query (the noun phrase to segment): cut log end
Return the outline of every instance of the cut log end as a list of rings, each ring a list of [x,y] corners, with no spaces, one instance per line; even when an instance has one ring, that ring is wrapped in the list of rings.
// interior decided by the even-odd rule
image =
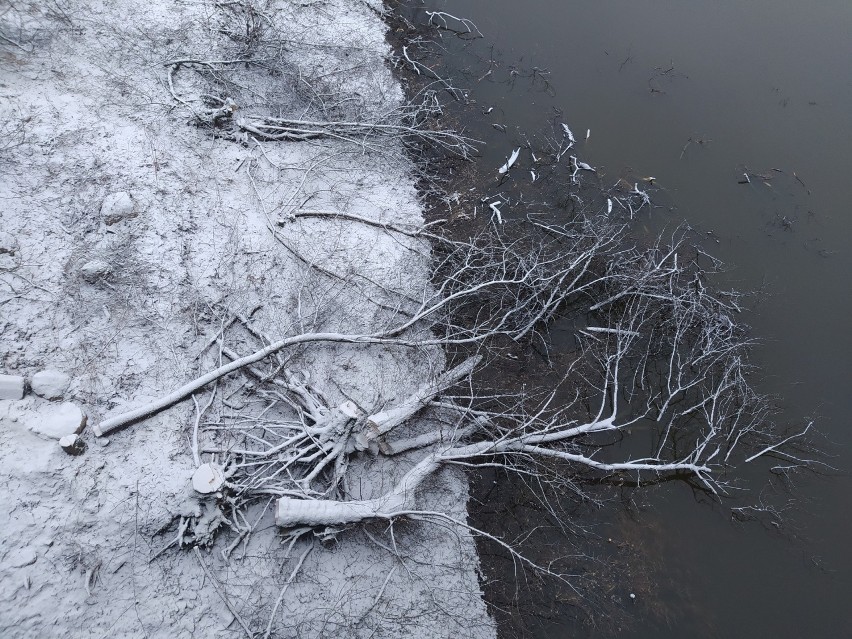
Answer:
[[[344,502],[329,500],[305,500],[281,497],[276,504],[275,521],[278,526],[288,528],[303,526],[318,527],[351,524],[378,517],[385,517],[404,508],[405,498],[400,494],[393,493],[376,499]]]
[[[192,479],[192,484],[195,491],[201,494],[210,494],[219,490],[225,482],[225,475],[224,470],[220,465],[209,463],[205,463],[198,467],[194,473]]]

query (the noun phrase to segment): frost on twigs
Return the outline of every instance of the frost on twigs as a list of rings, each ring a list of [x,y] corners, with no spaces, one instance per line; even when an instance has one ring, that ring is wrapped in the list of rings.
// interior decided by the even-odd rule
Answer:
[[[165,62],[166,83],[173,99],[190,111],[193,122],[198,126],[210,129],[214,135],[245,143],[252,140],[302,142],[320,139],[345,142],[363,150],[381,154],[393,152],[395,140],[411,148],[430,144],[465,158],[472,156],[476,142],[459,132],[440,128],[440,119],[443,113],[436,90],[428,88],[404,102],[384,98],[382,93],[368,92],[373,97],[365,98],[363,92],[351,95],[339,95],[341,86],[328,86],[332,74],[321,74],[314,79],[295,63],[280,35],[282,31],[267,14],[265,18],[248,19],[242,15],[239,21],[247,23],[232,31],[229,27],[219,32],[229,35],[209,57],[182,57]],[[222,20],[229,25],[237,3],[217,4]],[[332,104],[316,97],[324,93],[336,95]],[[458,23],[472,32],[476,27],[463,20]],[[225,50],[233,55],[222,55]]]
[[[405,518],[447,523],[445,514],[422,510],[422,495],[434,473],[449,466],[494,466],[536,477],[563,490],[584,491],[580,482],[613,479],[641,485],[679,476],[707,494],[722,496],[728,488],[727,470],[750,451],[778,452],[767,403],[748,382],[750,341],[736,319],[741,310],[739,294],[711,290],[685,230],[648,248],[637,247],[629,240],[629,227],[603,215],[580,215],[565,224],[517,223],[511,238],[489,231],[466,242],[442,242],[434,249],[435,267],[433,284],[399,317],[365,333],[296,333],[277,341],[265,340],[254,353],[244,354],[222,347],[228,362],[149,405],[101,424],[103,432],[162,410],[228,375],[242,374],[261,407],[232,421],[215,419],[216,431],[200,431],[199,455],[227,468],[215,507],[235,514],[222,520],[243,537],[253,529],[239,514],[258,499],[275,499],[276,523],[286,528],[315,530],[325,538],[367,520]],[[384,349],[441,346],[497,354],[504,339],[525,343],[544,334],[553,318],[566,313],[588,320],[576,330],[581,354],[569,365],[559,388],[532,394],[480,396],[469,381],[481,359],[474,355],[390,404],[371,408],[330,402],[306,374],[270,360],[289,349],[334,341]],[[405,452],[414,464],[390,486],[366,497],[353,490],[352,469],[373,455],[385,458]],[[614,437],[629,437],[642,424],[655,435],[643,454],[614,460],[602,454],[601,444]]]
[[[443,11],[426,11],[425,13],[429,18],[429,24],[441,29],[453,32],[459,35],[467,35],[473,37],[483,37],[482,34],[473,22],[466,18],[458,17]]]

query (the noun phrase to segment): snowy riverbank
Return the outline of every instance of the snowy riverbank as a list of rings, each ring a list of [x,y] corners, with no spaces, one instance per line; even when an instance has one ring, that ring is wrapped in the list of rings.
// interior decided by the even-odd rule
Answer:
[[[61,397],[87,414],[83,455],[68,455],[51,436],[32,432],[34,423],[58,402],[29,394],[25,399],[0,399],[0,635],[11,637],[451,636],[490,637],[494,632],[480,595],[474,544],[466,531],[421,523],[348,529],[322,543],[310,534],[284,545],[269,502],[258,501],[245,513],[210,509],[191,490],[190,479],[199,461],[225,463],[219,436],[247,422],[256,422],[277,400],[240,372],[163,413],[99,439],[92,429],[105,418],[133,409],[216,367],[233,352],[241,356],[284,336],[309,330],[357,332],[385,324],[400,295],[414,297],[429,283],[429,247],[424,241],[329,217],[290,219],[295,211],[334,212],[398,224],[421,224],[412,168],[399,140],[385,138],[372,147],[333,137],[296,141],[260,141],[245,128],[239,136],[218,135],[217,108],[242,119],[279,109],[289,117],[377,112],[400,105],[405,99],[388,66],[380,4],[369,2],[178,3],[122,1],[97,3],[19,3],[2,18],[17,40],[0,48],[3,91],[2,192],[0,264],[0,373],[30,378],[43,369],[57,369],[71,378]],[[445,364],[441,350],[370,348],[349,344],[314,344],[284,352],[270,365],[305,375],[330,407],[349,401],[370,412],[404,397]],[[344,489],[352,500],[383,494],[416,460],[363,455],[355,460]],[[442,469],[424,492],[422,506],[465,519],[466,479],[458,469]],[[201,549],[166,547],[174,538],[186,542],[185,520]],[[201,95],[216,86],[228,102]],[[250,51],[261,64],[240,62]],[[199,429],[198,450],[193,451],[193,427]]]

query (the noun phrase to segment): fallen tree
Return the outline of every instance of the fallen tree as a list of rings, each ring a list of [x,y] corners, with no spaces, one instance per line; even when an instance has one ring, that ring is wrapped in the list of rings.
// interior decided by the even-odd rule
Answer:
[[[96,429],[101,435],[165,409],[237,371],[251,378],[266,408],[198,450],[223,460],[215,471],[205,467],[204,476],[218,477],[215,495],[238,509],[260,497],[276,497],[275,522],[300,534],[315,528],[324,536],[366,520],[417,516],[418,490],[443,466],[484,467],[496,465],[569,485],[578,474],[645,482],[678,475],[711,494],[725,492],[727,470],[742,454],[778,442],[767,419],[767,403],[747,382],[749,339],[734,319],[740,310],[737,294],[711,291],[684,232],[676,233],[670,241],[643,249],[631,244],[625,227],[603,217],[582,216],[562,225],[524,224],[527,233],[513,242],[498,234],[486,234],[465,242],[442,242],[436,252],[436,278],[417,307],[389,319],[385,327],[357,334],[309,333],[287,336],[243,357],[223,345],[222,354],[232,360],[145,407],[101,422]],[[425,382],[408,397],[372,412],[348,402],[335,407],[310,382],[310,376],[275,365],[271,371],[258,366],[280,350],[319,342],[344,342],[370,348],[417,348],[435,345],[474,352],[452,369]],[[563,385],[538,400],[524,396],[484,398],[466,380],[481,365],[482,355],[500,354],[500,341],[525,342],[543,333],[554,316],[569,311],[585,322],[576,330],[582,349],[563,377]],[[386,493],[370,499],[354,499],[347,485],[349,464],[356,455],[391,456],[422,451],[408,472]],[[654,447],[637,458],[608,459],[605,438],[625,436],[639,428],[655,432]],[[439,415],[438,429],[415,425],[437,422],[416,419],[425,414]],[[192,525],[182,532],[192,540]]]
[[[197,407],[191,438],[198,501],[181,511],[177,535],[170,544],[208,544],[219,525],[227,525],[237,534],[226,555],[255,529],[243,515],[250,504],[275,501],[275,522],[294,538],[312,531],[327,539],[344,528],[375,519],[419,518],[470,527],[439,512],[417,508],[431,477],[447,466],[480,468],[497,466],[573,490],[576,477],[617,478],[639,483],[677,476],[714,495],[725,492],[728,467],[780,450],[768,416],[767,403],[748,383],[750,340],[737,320],[739,296],[711,289],[706,279],[719,264],[700,265],[706,258],[690,244],[689,232],[681,231],[649,248],[630,241],[629,226],[613,217],[613,201],[632,216],[651,200],[635,183],[631,192],[607,199],[606,215],[581,210],[562,223],[508,222],[465,241],[354,215],[301,211],[290,196],[283,219],[269,225],[277,240],[286,243],[275,227],[304,217],[432,243],[433,279],[428,285],[382,304],[380,319],[349,332],[316,326],[267,339],[251,326],[251,318],[235,315],[212,341],[226,361],[158,399],[127,413],[111,416],[94,427],[97,435],[112,433],[192,397]],[[240,142],[303,142],[325,137],[370,153],[383,153],[397,141],[426,143],[467,158],[473,141],[458,133],[437,128],[441,109],[433,93],[425,92],[415,101],[384,110],[300,103],[282,92],[282,108],[244,112],[237,74],[261,71],[273,56],[280,65],[283,43],[262,38],[270,19],[251,12],[244,50],[225,60],[189,58],[166,62],[168,86],[174,99],[192,111],[193,123]],[[374,349],[444,348],[459,357],[455,366],[428,379],[406,397],[387,405],[360,406],[351,401],[331,403],[307,371],[294,370],[276,356],[287,350],[334,343]],[[527,345],[543,337],[555,317],[574,317],[580,350],[557,388],[544,393],[485,396],[470,379],[487,358],[500,357],[507,344]],[[388,490],[366,499],[352,489],[352,466],[371,455],[388,458],[405,454],[411,466]],[[244,375],[255,403],[229,422],[207,428],[201,417],[213,402],[218,382],[232,375]],[[654,444],[637,457],[614,458],[607,442],[636,430],[652,431]],[[253,350],[237,351],[231,332],[242,328],[254,339]],[[178,72],[189,70],[202,87],[179,91]],[[306,270],[352,282],[301,257]],[[573,176],[594,169],[571,156]],[[204,409],[195,397],[213,386]],[[280,113],[311,113],[297,119]]]

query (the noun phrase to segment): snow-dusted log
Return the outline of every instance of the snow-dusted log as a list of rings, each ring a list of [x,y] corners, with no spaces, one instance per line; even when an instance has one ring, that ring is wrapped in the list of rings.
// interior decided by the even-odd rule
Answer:
[[[304,500],[282,497],[278,499],[275,516],[276,524],[282,527],[313,526],[332,526],[357,522],[375,518],[385,518],[406,509],[404,496],[392,493],[381,498],[370,500],[341,501],[329,500]]]
[[[411,450],[424,449],[435,444],[447,444],[457,441],[464,441],[474,433],[479,427],[478,425],[471,425],[448,432],[444,431],[433,431],[425,433],[410,438],[381,442],[380,449],[383,454],[390,456],[399,454]]]
[[[285,527],[336,526],[416,512],[417,492],[427,478],[446,465],[469,467],[495,466],[533,476],[552,486],[572,485],[577,477],[602,478],[617,475],[619,480],[640,483],[674,475],[689,477],[696,487],[721,495],[726,486],[725,471],[749,445],[774,454],[783,443],[766,421],[766,401],[752,390],[747,380],[749,339],[733,319],[740,310],[736,293],[711,291],[682,231],[650,248],[636,248],[612,215],[597,215],[552,225],[531,218],[525,234],[511,241],[512,233],[486,233],[470,240],[437,242],[433,244],[434,276],[429,286],[399,302],[404,311],[384,317],[381,325],[357,334],[307,333],[285,337],[243,357],[222,346],[221,353],[233,360],[148,405],[101,423],[95,430],[99,435],[163,409],[224,376],[239,371],[252,376],[258,400],[295,412],[270,423],[260,416],[228,429],[239,441],[199,450],[228,456],[228,478],[218,491],[239,503],[261,496],[277,498],[276,522]],[[505,405],[501,396],[436,397],[465,379],[482,360],[478,354],[422,385],[410,396],[377,412],[329,403],[305,376],[277,368],[261,371],[261,362],[283,348],[319,342],[339,342],[379,348],[441,346],[480,351],[544,332],[548,321],[565,310],[584,319],[575,332],[581,348],[562,381],[571,391],[558,396],[517,396]],[[403,453],[420,458],[391,491],[370,500],[351,500],[350,460],[366,448],[385,456]],[[638,457],[622,459],[606,457],[601,449],[615,437],[629,437],[638,426],[651,431],[651,446]],[[430,406],[453,417],[438,428],[394,438],[396,428]]]
[[[434,380],[426,383],[419,387],[412,395],[393,407],[369,416],[367,420],[368,430],[364,434],[368,441],[373,441],[388,433],[409,419],[427,405],[439,394],[469,376],[481,361],[482,357],[477,355],[466,360],[452,369],[444,373]]]
[[[276,509],[276,524],[283,527],[306,526],[329,526],[359,522],[367,519],[393,516],[394,513],[411,509],[414,504],[415,490],[426,478],[439,468],[441,461],[438,454],[431,454],[413,467],[397,484],[389,493],[378,498],[368,500],[348,501],[320,500],[303,500],[286,497],[279,498]]]

